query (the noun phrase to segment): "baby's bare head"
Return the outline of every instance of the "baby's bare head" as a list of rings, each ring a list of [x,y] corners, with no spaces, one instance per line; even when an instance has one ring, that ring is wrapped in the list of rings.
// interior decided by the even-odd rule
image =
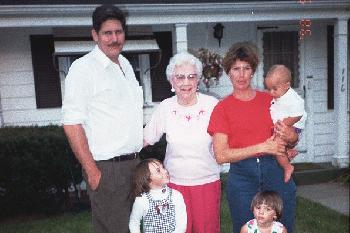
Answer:
[[[291,72],[285,65],[273,65],[268,72],[266,76],[266,79],[277,79],[275,80],[279,82],[277,83],[285,83],[289,82],[290,83],[292,79]]]
[[[289,89],[291,85],[291,79],[292,79],[290,70],[284,65],[275,65],[270,68],[270,69],[267,74],[265,80],[265,85],[267,89],[274,98],[278,98],[285,94]]]

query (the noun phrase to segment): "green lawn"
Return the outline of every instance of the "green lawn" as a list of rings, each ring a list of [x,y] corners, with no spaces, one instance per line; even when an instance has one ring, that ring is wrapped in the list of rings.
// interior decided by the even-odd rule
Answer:
[[[91,232],[91,215],[89,211],[85,211],[78,214],[66,214],[59,216],[47,218],[43,218],[36,220],[13,220],[0,222],[0,233],[87,233]],[[349,217],[316,203],[314,203],[304,198],[298,197],[297,200],[296,233],[349,233]],[[231,233],[231,220],[225,192],[225,183],[227,178],[224,174],[222,177],[222,196],[221,219],[221,233]]]
[[[91,232],[90,212],[86,211],[78,214],[65,214],[61,216],[53,217],[37,220],[33,220],[20,222],[16,222],[8,223],[0,222],[0,233],[86,233]]]
[[[309,201],[303,198],[298,197],[297,204],[296,233],[349,233],[349,217],[341,214],[315,203]],[[86,211],[78,214],[64,214],[66,215],[36,220],[16,222],[0,222],[0,233],[86,233],[90,232],[91,223],[90,220],[90,211]],[[221,225],[221,233],[227,233],[231,232],[231,224],[227,202],[223,194]]]

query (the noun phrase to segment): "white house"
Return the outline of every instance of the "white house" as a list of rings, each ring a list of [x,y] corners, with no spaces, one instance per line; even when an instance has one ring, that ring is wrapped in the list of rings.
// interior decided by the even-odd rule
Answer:
[[[131,61],[144,88],[145,100],[145,123],[159,101],[171,95],[170,87],[165,78],[164,70],[170,58],[175,52],[188,49],[195,50],[205,48],[223,55],[233,43],[241,41],[251,41],[259,47],[262,62],[254,76],[254,86],[263,89],[264,75],[271,65],[277,63],[284,63],[293,71],[293,87],[304,97],[308,114],[307,125],[298,147],[300,154],[294,162],[332,162],[334,166],[343,167],[349,166],[349,34],[350,0],[282,0],[278,1],[236,0],[108,0],[1,0],[0,7],[0,126],[21,125],[36,125],[59,124],[61,116],[60,108],[62,101],[64,81],[68,68],[74,59],[90,50],[92,46],[90,34],[92,10],[101,3],[115,4],[128,13],[127,22],[129,29],[127,36],[128,43],[125,47],[125,53]],[[224,73],[218,84],[210,88],[210,93],[221,98],[231,93],[232,87],[227,77]],[[220,41],[212,35],[216,24],[223,25],[223,35]]]

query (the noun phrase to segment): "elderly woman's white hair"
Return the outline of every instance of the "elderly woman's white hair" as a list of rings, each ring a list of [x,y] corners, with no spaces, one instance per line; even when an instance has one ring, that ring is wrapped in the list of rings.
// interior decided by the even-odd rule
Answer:
[[[178,53],[171,58],[168,65],[166,69],[166,75],[169,82],[173,74],[175,67],[178,66],[185,64],[190,64],[195,66],[198,79],[202,76],[202,64],[200,60],[198,58],[191,54],[187,52],[182,52]]]

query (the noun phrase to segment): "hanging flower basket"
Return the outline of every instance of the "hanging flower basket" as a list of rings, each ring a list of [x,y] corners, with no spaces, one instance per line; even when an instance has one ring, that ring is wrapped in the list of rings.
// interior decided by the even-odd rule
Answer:
[[[217,85],[221,76],[223,71],[222,64],[222,58],[219,54],[212,52],[211,53],[208,49],[200,48],[197,53],[197,56],[202,63],[203,65],[203,71],[202,78],[201,78],[207,89],[208,91],[211,86],[216,85]]]

